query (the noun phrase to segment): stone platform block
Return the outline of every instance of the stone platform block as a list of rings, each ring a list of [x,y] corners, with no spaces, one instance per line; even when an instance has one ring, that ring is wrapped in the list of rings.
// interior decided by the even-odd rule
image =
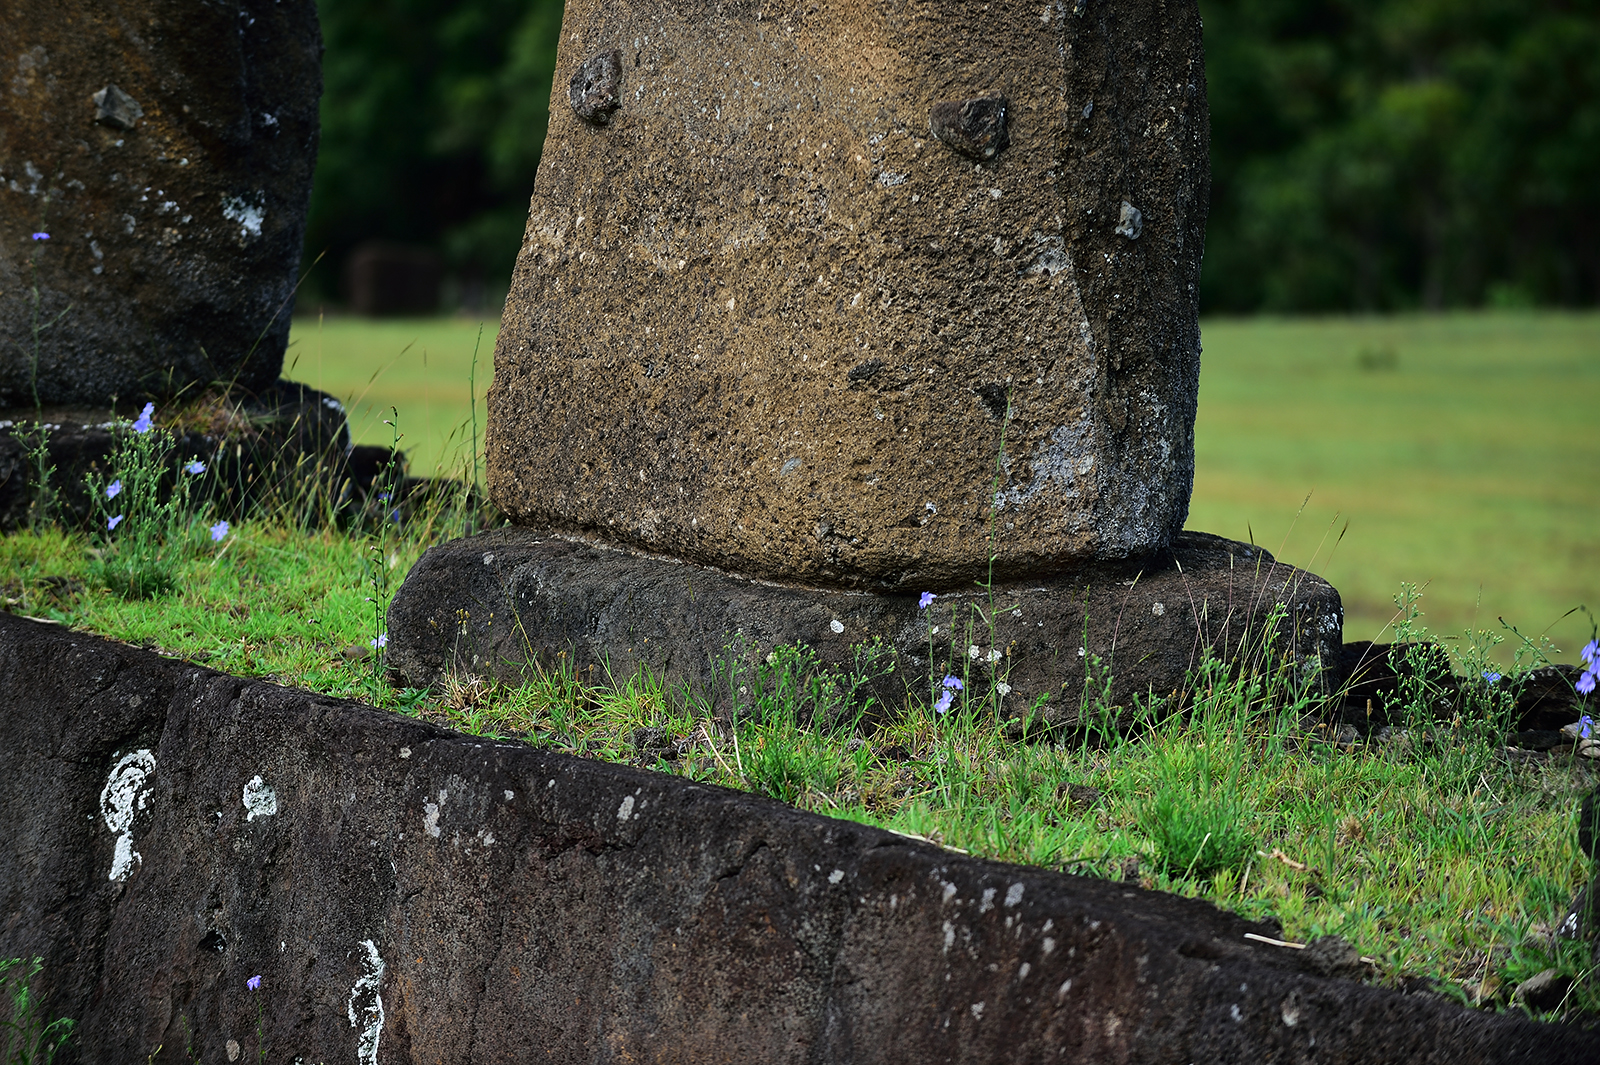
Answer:
[[[1023,580],[1083,561],[1136,557],[1165,547],[1184,522],[1191,489],[1199,354],[1197,291],[1208,195],[1208,125],[1199,10],[1192,0],[1075,3],[745,4],[652,0],[570,0],[561,33],[555,106],[496,351],[487,434],[487,476],[494,502],[519,525],[608,540],[749,575],[829,586],[911,590],[955,585],[988,575]]]
[[[197,4],[180,0],[8,0],[0,5],[0,65],[6,72],[5,106],[0,109],[0,396],[0,406],[133,406],[212,384],[265,392],[281,372],[318,142],[321,44],[314,0],[247,0],[226,4]]]
[[[1002,684],[1005,714],[1021,718],[1036,708],[1043,723],[1073,727],[1109,678],[1111,703],[1129,707],[1135,697],[1167,696],[1181,688],[1207,648],[1224,660],[1291,658],[1298,680],[1317,685],[1340,658],[1343,610],[1337,591],[1316,576],[1278,562],[1262,549],[1199,533],[1180,533],[1170,550],[1131,562],[1098,564],[1051,580],[1007,582],[941,594],[925,609],[917,592],[850,592],[758,581],[663,557],[516,528],[506,528],[432,547],[416,563],[388,609],[389,663],[408,684],[433,686],[447,673],[488,675],[517,684],[532,667],[573,669],[586,678],[628,677],[641,665],[673,685],[685,685],[725,706],[727,664],[750,668],[779,645],[805,645],[830,669],[846,672],[867,664],[878,705],[897,711],[911,692],[928,699],[931,679],[954,673],[979,697]]]
[[[1311,954],[1267,944],[1281,933],[1198,901],[1115,883],[965,857],[903,836],[662,774],[469,737],[357,704],[243,679],[39,622],[0,615],[0,678],[9,706],[0,727],[0,957],[42,957],[37,991],[44,1016],[75,1018],[78,1060],[105,1063],[271,1061],[449,1064],[480,1062],[1134,1063],[1579,1063],[1600,1059],[1600,1034],[1315,974]]]

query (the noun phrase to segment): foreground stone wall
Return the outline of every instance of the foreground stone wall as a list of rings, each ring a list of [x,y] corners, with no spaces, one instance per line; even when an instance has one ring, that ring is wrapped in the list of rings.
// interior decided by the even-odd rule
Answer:
[[[169,397],[195,385],[235,384],[252,393],[268,389],[281,370],[318,142],[321,44],[314,0],[248,0],[227,4],[198,4],[182,0],[0,0],[0,68],[6,72],[0,124],[0,408],[39,404],[136,407],[142,396]]]
[[[357,705],[231,676],[44,624],[0,614],[0,956],[42,955],[46,1011],[78,1019],[81,1061],[184,1061],[190,1044],[201,1060],[338,1061],[1030,1062],[1573,1062],[1596,1060],[1600,1036],[1302,973],[1303,955],[1244,939],[1277,931],[1192,901],[1112,883],[967,858],[885,832],[658,774],[467,737]]]
[[[566,7],[550,126],[497,347],[487,433],[487,473],[494,502],[520,525],[610,540],[752,576],[837,587],[946,588],[986,575],[1034,577],[1083,560],[1130,557],[1163,547],[1184,523],[1191,489],[1199,352],[1197,289],[1208,189],[1205,83],[1198,6],[1149,0],[890,4],[836,0],[813,4],[571,0]]]

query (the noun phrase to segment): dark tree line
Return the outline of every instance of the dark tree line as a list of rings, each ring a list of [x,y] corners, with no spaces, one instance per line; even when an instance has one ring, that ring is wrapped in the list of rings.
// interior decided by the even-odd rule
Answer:
[[[1600,300],[1600,0],[1203,0],[1212,127],[1213,196],[1201,294],[1206,311],[1381,309],[1496,304],[1592,305]],[[339,262],[362,239],[381,238],[436,248],[453,277],[503,289],[518,247],[544,132],[561,14],[560,0],[320,0],[326,51],[322,146],[307,242],[307,260],[328,253],[308,284],[318,296],[337,297]]]

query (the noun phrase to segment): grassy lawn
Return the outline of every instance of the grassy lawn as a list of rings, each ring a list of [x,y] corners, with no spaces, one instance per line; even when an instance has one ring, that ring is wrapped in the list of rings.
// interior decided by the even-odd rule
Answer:
[[[1600,315],[1549,313],[1462,314],[1373,318],[1211,320],[1205,323],[1201,399],[1196,429],[1197,475],[1189,527],[1255,542],[1327,577],[1345,597],[1348,639],[1378,638],[1394,611],[1391,598],[1404,580],[1423,586],[1426,623],[1436,632],[1458,633],[1469,626],[1499,630],[1498,616],[1529,633],[1549,632],[1567,662],[1587,637],[1587,620],[1560,617],[1579,603],[1600,609]],[[301,318],[293,328],[287,375],[350,400],[358,442],[389,443],[388,408],[398,408],[403,441],[418,472],[459,470],[470,448],[469,383],[479,322],[463,319],[383,321]],[[480,433],[496,328],[485,322],[477,362]]]
[[[394,430],[383,422],[397,409],[402,442],[414,474],[459,474],[471,452],[474,357],[476,353],[477,426],[480,452],[485,415],[484,396],[491,378],[498,322],[463,318],[381,320],[303,317],[294,320],[283,376],[328,392],[346,402],[354,442],[389,446]]]
[[[1273,674],[1230,679],[1217,670],[1193,677],[1188,714],[1148,720],[1132,738],[1094,732],[1016,744],[987,706],[957,703],[942,714],[915,698],[871,724],[851,717],[839,688],[811,685],[804,653],[777,648],[764,666],[738,676],[739,706],[716,713],[693,693],[668,692],[646,675],[585,683],[563,674],[535,675],[514,689],[471,676],[449,678],[436,691],[395,690],[386,683],[375,652],[384,601],[427,543],[451,532],[448,515],[442,524],[351,535],[301,531],[273,521],[240,522],[219,544],[199,535],[177,558],[176,590],[150,600],[123,600],[97,582],[94,556],[82,534],[18,533],[0,539],[2,607],[179,655],[234,674],[263,677],[435,720],[452,727],[762,793],[811,811],[883,826],[971,854],[1138,883],[1208,900],[1253,918],[1276,918],[1291,943],[1340,934],[1368,959],[1363,978],[1385,986],[1432,986],[1468,1005],[1506,1009],[1517,983],[1552,966],[1577,981],[1554,1015],[1579,1020],[1600,1014],[1600,985],[1584,944],[1550,937],[1589,866],[1574,842],[1575,805],[1597,778],[1586,758],[1507,763],[1481,701],[1469,707],[1462,732],[1435,731],[1418,716],[1407,739],[1346,748],[1320,741],[1301,724],[1310,707]]]
[[[1375,638],[1395,612],[1391,599],[1402,580],[1426,586],[1422,604],[1436,633],[1499,627],[1499,616],[1526,632],[1549,631],[1568,662],[1588,636],[1587,618],[1557,619],[1579,603],[1600,609],[1600,314],[1470,314],[1381,318],[1215,320],[1205,323],[1200,404],[1196,427],[1197,475],[1189,527],[1255,542],[1327,577],[1340,591],[1347,609],[1346,640]]]

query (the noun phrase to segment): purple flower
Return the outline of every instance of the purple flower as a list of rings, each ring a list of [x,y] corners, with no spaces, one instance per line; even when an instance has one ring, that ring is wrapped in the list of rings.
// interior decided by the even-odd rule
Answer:
[[[115,498],[124,489],[121,480],[117,479],[106,488],[105,492],[107,499]]]
[[[1594,664],[1597,657],[1600,657],[1600,641],[1591,639],[1583,648],[1580,653],[1581,659],[1587,663]]]
[[[1588,739],[1592,738],[1594,723],[1593,719],[1588,715],[1583,715],[1576,724],[1577,735],[1583,739]]]
[[[36,232],[32,234],[32,239],[35,241],[42,241],[50,239],[50,235],[46,232]]]
[[[210,527],[209,531],[213,542],[218,542],[228,535],[230,528],[228,521],[223,520]]]
[[[1593,692],[1596,687],[1596,672],[1585,671],[1579,678],[1575,685],[1576,691],[1581,694],[1587,695]]]
[[[396,523],[400,523],[402,519],[400,509],[394,509],[390,516],[390,520]]]
[[[154,403],[146,403],[139,417],[132,426],[133,432],[141,434],[149,432],[152,427],[152,418],[154,407]]]
[[[368,643],[374,648],[381,649],[386,648],[387,642],[387,633],[383,633]]]
[[[186,472],[192,475],[197,475],[205,472],[206,468],[205,464],[196,459],[183,468]]]
[[[942,682],[943,687],[947,690],[952,691],[959,691],[964,690],[964,685],[959,679],[952,675],[947,675]]]
[[[252,991],[258,991],[260,987],[262,979],[260,975],[254,975],[246,981],[247,988]]]
[[[107,530],[113,530],[124,520],[124,515],[120,514],[108,519]]]
[[[919,609],[925,609],[929,607],[937,597],[933,592],[922,592],[919,601]]]
[[[1482,674],[1484,679],[1488,684],[1493,685],[1497,683],[1502,678],[1502,674],[1498,672],[1487,671]]]
[[[935,704],[935,710],[940,714],[944,714],[949,710],[953,697],[953,693],[949,690],[945,690],[941,694]]]

